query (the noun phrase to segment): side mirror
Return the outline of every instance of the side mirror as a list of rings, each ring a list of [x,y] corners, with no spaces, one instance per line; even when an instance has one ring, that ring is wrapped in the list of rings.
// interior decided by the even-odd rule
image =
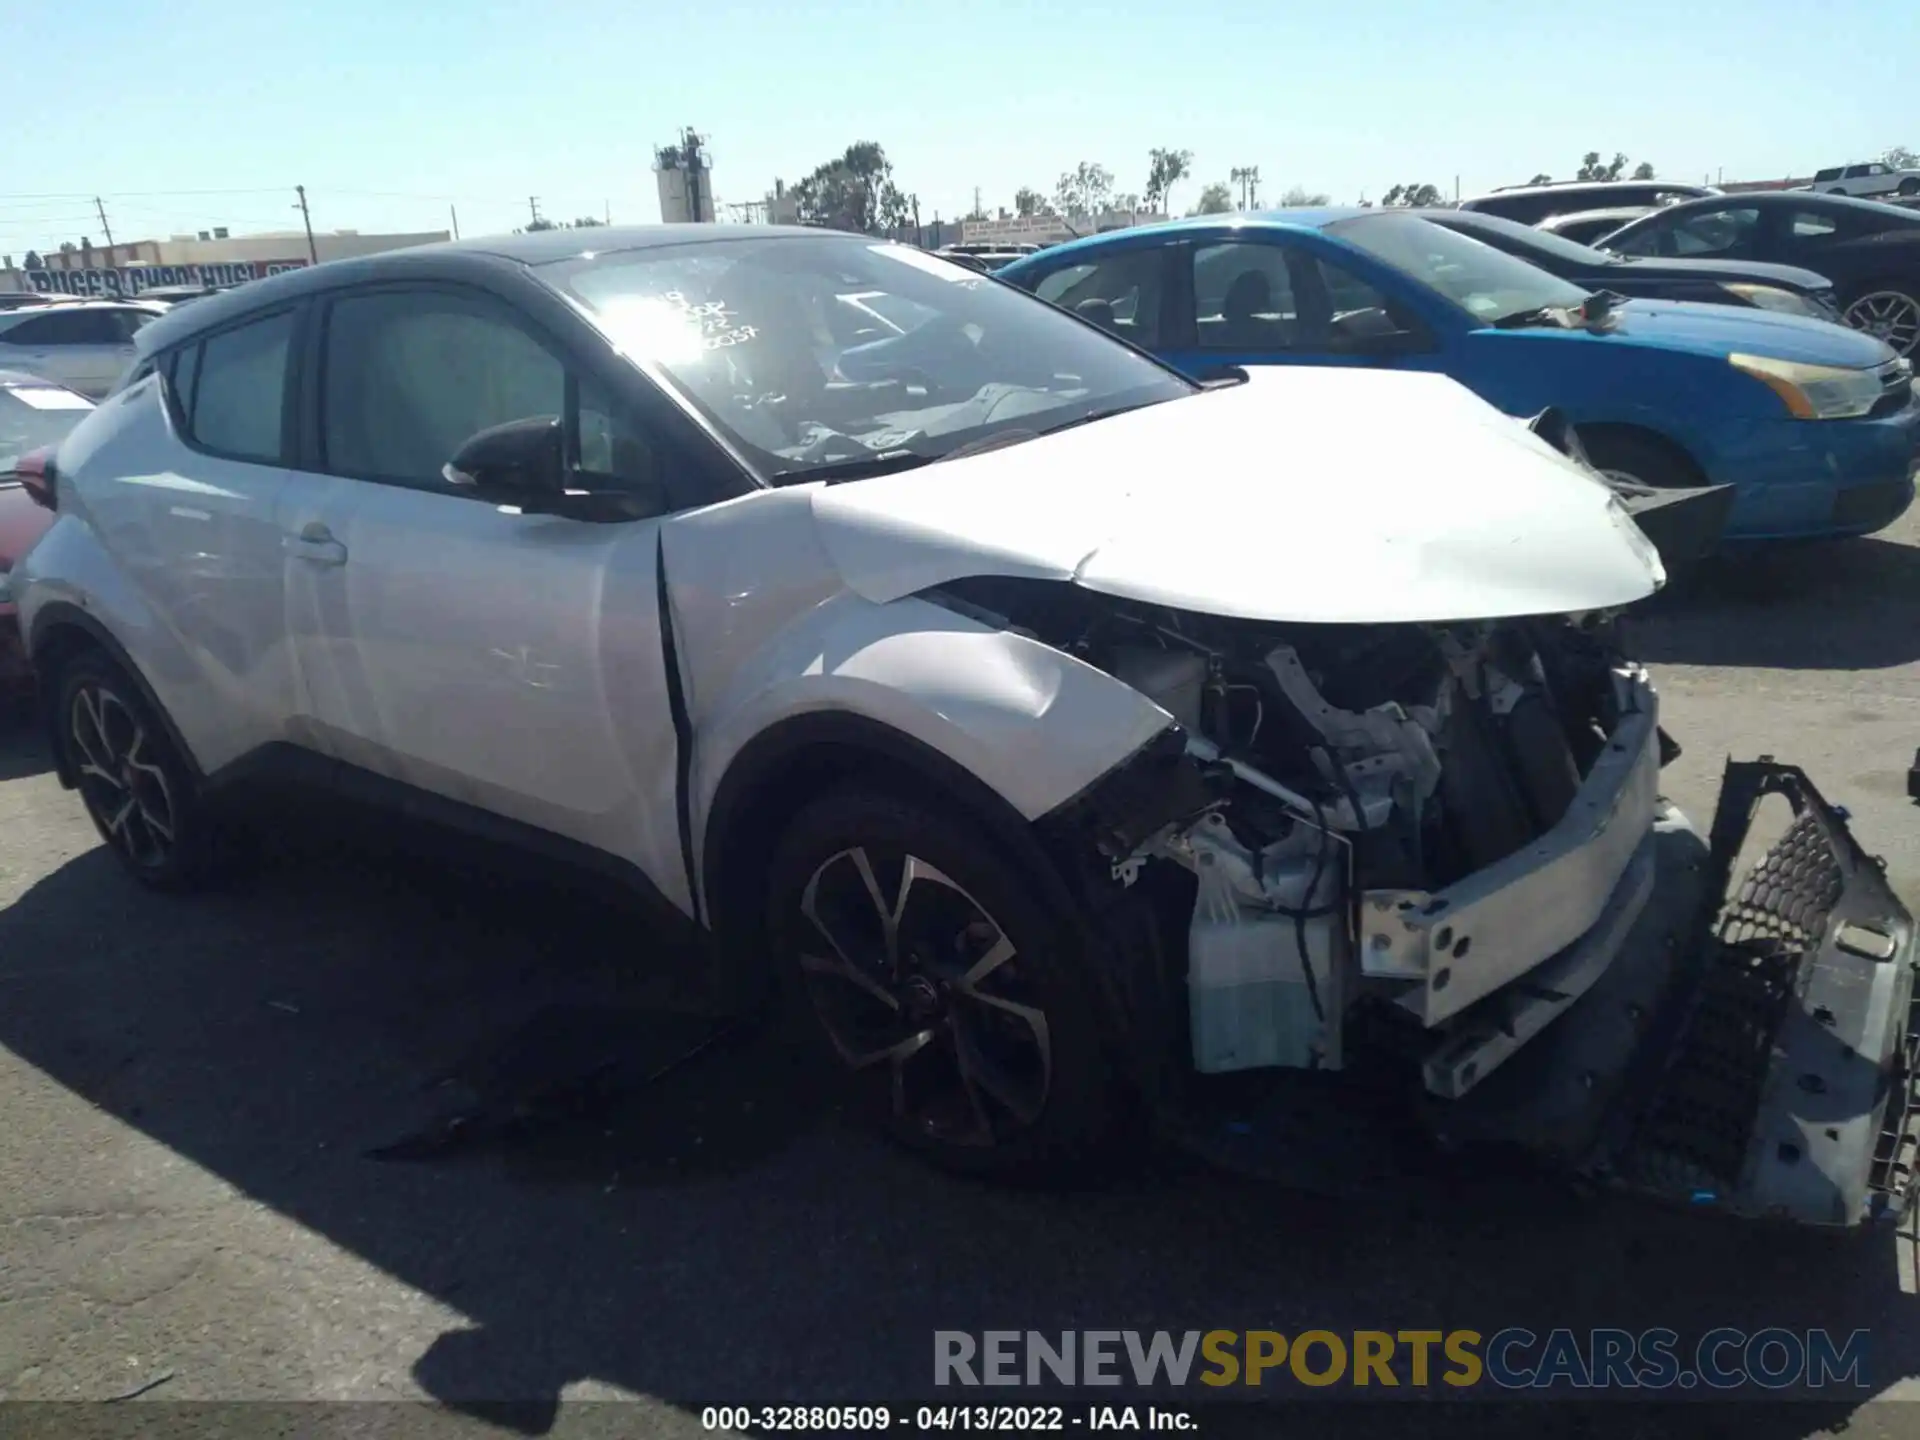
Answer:
[[[564,430],[560,418],[553,416],[538,416],[489,427],[468,438],[442,470],[443,478],[455,488],[513,503],[525,500],[534,502],[558,500],[565,492],[566,475]]]
[[[536,416],[487,428],[470,437],[441,469],[444,480],[456,490],[525,512],[604,522],[651,518],[668,513],[671,506],[666,488],[656,480],[599,478],[606,488],[589,488],[580,482],[596,478],[573,471],[567,462],[564,427],[557,416]]]

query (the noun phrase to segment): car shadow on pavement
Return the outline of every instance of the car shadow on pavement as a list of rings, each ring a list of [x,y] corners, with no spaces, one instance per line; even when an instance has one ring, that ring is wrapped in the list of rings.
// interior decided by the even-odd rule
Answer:
[[[36,717],[26,706],[17,703],[10,706],[0,705],[0,783],[49,772],[54,768],[53,755]]]
[[[658,949],[641,919],[621,907],[484,869],[439,867],[351,836],[285,848],[232,893],[181,901],[139,892],[98,848],[64,864],[0,914],[0,1043],[80,1097],[260,1202],[466,1317],[406,1362],[417,1385],[445,1403],[529,1434],[551,1428],[564,1387],[592,1379],[693,1409],[716,1403],[1032,1399],[1032,1394],[934,1389],[934,1330],[1472,1329],[1665,1326],[1692,1337],[1718,1326],[1869,1329],[1874,1389],[1920,1369],[1920,1316],[1898,1285],[1892,1239],[1781,1234],[1523,1183],[1331,1199],[1286,1192],[1151,1156],[1104,1188],[1067,1193],[992,1188],[940,1175],[851,1127],[767,1034],[718,1025],[704,1009],[697,960]],[[1865,1391],[1810,1405],[1743,1406],[1736,1423],[1692,1406],[1604,1433],[1800,1437],[1847,1421]],[[1567,1408],[1426,1405],[1376,1416],[1336,1405],[1353,1432],[1535,1434]]]
[[[1865,670],[1888,668],[1920,661],[1920,547],[1871,537],[1837,542],[1778,546],[1717,559],[1676,580],[1669,590],[1629,612],[1623,623],[1630,653],[1649,663],[1784,669]]]

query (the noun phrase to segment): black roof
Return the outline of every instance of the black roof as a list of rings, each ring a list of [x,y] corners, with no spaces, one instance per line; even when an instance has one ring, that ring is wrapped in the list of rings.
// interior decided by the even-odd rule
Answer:
[[[424,272],[445,276],[502,266],[534,267],[586,256],[732,241],[837,236],[873,244],[873,237],[806,226],[722,226],[704,223],[638,226],[571,228],[445,242],[386,251],[305,267],[241,284],[171,310],[136,332],[136,347],[142,355],[168,347],[200,331],[214,329],[261,309],[341,285],[416,276]]]
[[[1889,219],[1899,219],[1911,225],[1915,218],[1911,210],[1879,200],[1833,193],[1802,190],[1771,190],[1702,197],[1663,207],[1655,212],[1662,215],[1674,212],[1687,213],[1711,202],[1717,206],[1730,205],[1736,208],[1790,208],[1798,210],[1825,210],[1855,213],[1869,212]]]
[[[1613,180],[1575,180],[1551,181],[1539,184],[1521,184],[1499,187],[1473,199],[1555,194],[1573,190],[1585,190],[1622,192],[1649,187],[1694,193],[1703,197],[1715,193],[1713,187],[1656,178],[1646,179],[1621,178]]]

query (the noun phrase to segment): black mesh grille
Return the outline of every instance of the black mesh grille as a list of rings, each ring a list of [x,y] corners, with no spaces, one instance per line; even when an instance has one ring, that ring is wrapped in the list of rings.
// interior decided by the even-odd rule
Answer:
[[[1841,895],[1844,878],[1838,861],[1814,817],[1802,814],[1752,871],[1722,913],[1714,948],[1664,1086],[1644,1120],[1630,1161],[1634,1178],[1667,1189],[1730,1186],[1739,1176],[1771,1062],[1773,1037],[1794,995],[1801,970],[1818,946],[1830,911]]]

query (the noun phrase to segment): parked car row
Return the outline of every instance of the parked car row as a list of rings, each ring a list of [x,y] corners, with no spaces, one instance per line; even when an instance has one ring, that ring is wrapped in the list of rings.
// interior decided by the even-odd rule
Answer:
[[[869,237],[783,227],[560,231],[433,246],[315,266],[178,309],[136,331],[134,367],[63,441],[14,467],[53,523],[11,575],[59,771],[130,876],[159,889],[209,884],[238,851],[237,796],[317,786],[615,877],[706,950],[718,997],[788,1019],[888,1134],[948,1167],[981,1174],[1079,1170],[1148,1128],[1222,1162],[1333,1183],[1386,1183],[1416,1134],[1450,1148],[1493,1142],[1676,1203],[1840,1227],[1899,1218],[1911,1199],[1913,923],[1835,809],[1791,766],[1733,766],[1708,840],[1662,798],[1660,698],[1609,622],[1664,583],[1661,556],[1590,465],[1653,483],[1730,476],[1744,535],[1858,532],[1907,502],[1915,416],[1906,367],[1879,340],[1792,313],[1597,293],[1417,214],[1307,212],[1124,231],[1033,255],[998,274]],[[1784,794],[1800,816],[1735,914],[1764,944],[1710,921],[1761,791]]]
[[[1465,200],[1453,213],[1492,216],[1518,221],[1564,239],[1635,258],[1700,259],[1781,265],[1818,273],[1833,294],[1843,322],[1887,340],[1901,356],[1912,357],[1920,345],[1920,197],[1920,173],[1875,164],[1823,169],[1810,186],[1795,189],[1724,194],[1714,188],[1656,181],[1580,182],[1507,188]]]
[[[1547,236],[1532,243],[1484,213],[1414,214],[1375,210],[1304,210],[1189,220],[1070,242],[1005,268],[1000,275],[1203,378],[1218,366],[1347,366],[1440,371],[1514,418],[1557,407],[1574,423],[1596,468],[1629,485],[1657,488],[1724,483],[1736,487],[1727,537],[1733,541],[1850,536],[1882,529],[1911,504],[1920,424],[1910,365],[1881,339],[1812,317],[1820,292],[1812,276],[1736,267],[1717,280],[1709,268],[1590,260]],[[1631,295],[1715,292],[1727,305]]]
[[[48,528],[52,515],[33,501],[17,470],[22,456],[56,447],[95,404],[81,393],[34,375],[0,369],[0,706],[19,697],[32,678],[19,629],[11,581],[12,568]]]

